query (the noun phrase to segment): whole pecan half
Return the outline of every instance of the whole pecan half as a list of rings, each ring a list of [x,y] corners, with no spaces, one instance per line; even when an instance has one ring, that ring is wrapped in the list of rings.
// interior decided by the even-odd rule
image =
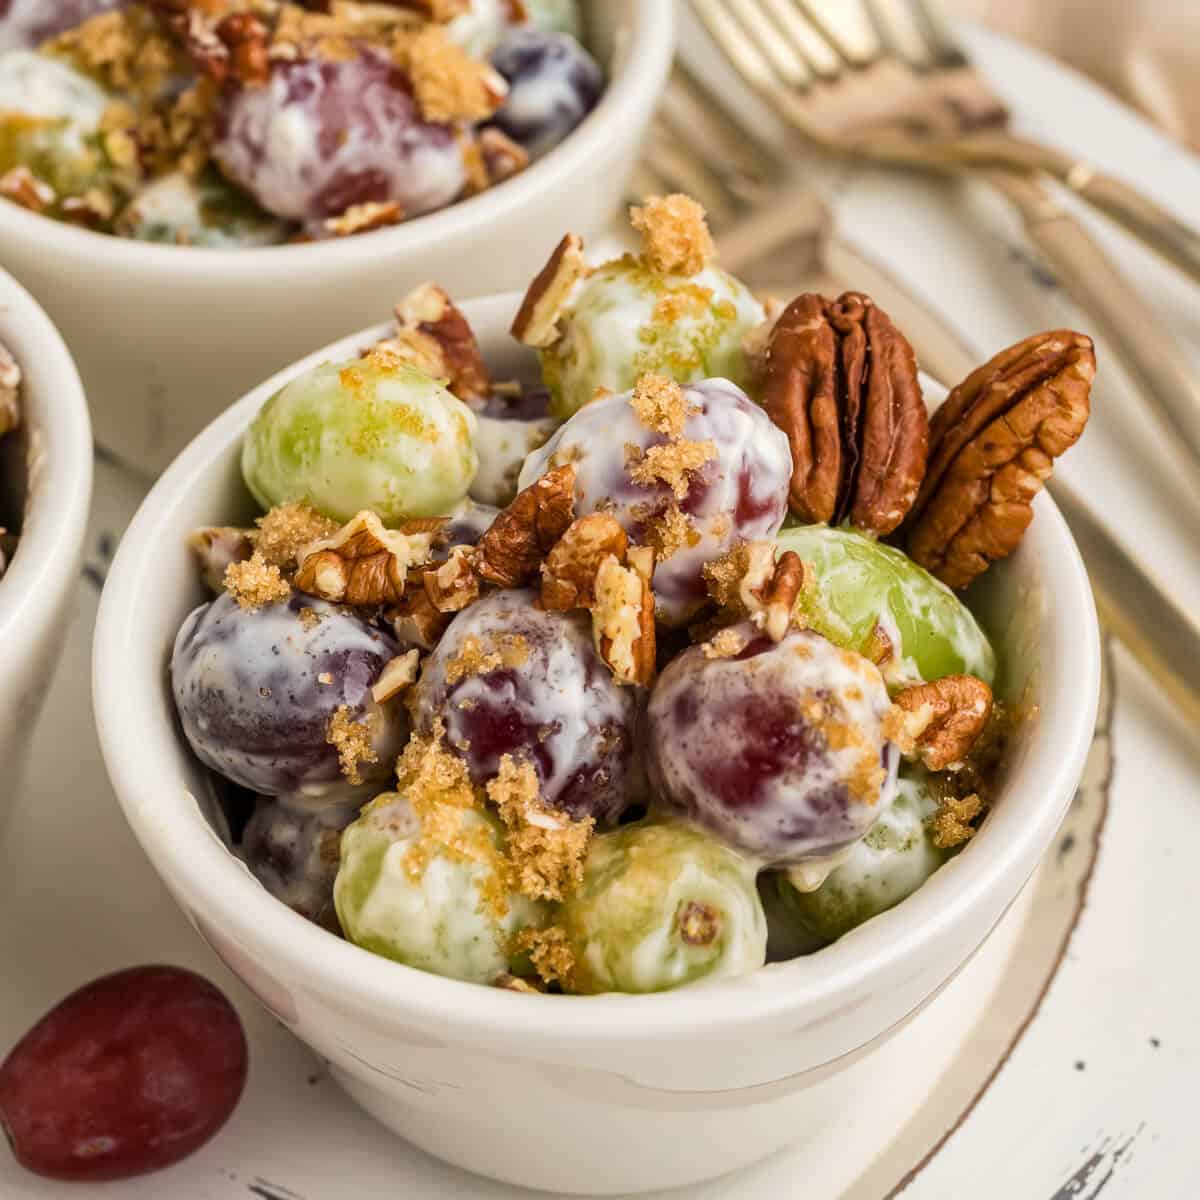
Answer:
[[[1083,432],[1090,412],[1090,391],[1095,372],[1094,344],[1086,335],[1064,330],[1035,335],[1001,352],[954,388],[932,420],[929,468],[912,514],[907,547],[912,558],[951,587],[965,587],[994,561],[1015,551],[1032,517],[1031,502],[1052,473],[1053,460],[1072,446]]]
[[[841,523],[848,518],[856,527],[875,535],[887,535],[903,521],[917,495],[924,475],[928,445],[928,421],[911,346],[883,311],[862,293],[848,292],[834,301],[810,292],[793,300],[774,326],[767,345],[764,380],[764,408],[789,439],[794,465],[790,493],[791,510],[803,521]]]

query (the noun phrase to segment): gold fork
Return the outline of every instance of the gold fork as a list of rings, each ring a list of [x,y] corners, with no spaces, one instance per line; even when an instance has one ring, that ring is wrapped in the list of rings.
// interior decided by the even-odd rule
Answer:
[[[1200,237],[1130,189],[1053,150],[1019,138],[1006,130],[1008,111],[966,59],[928,0],[692,0],[692,6],[719,48],[750,87],[787,125],[825,146],[885,161],[955,172],[970,168],[1003,194],[1019,209],[1030,238],[1064,287],[1086,311],[1096,329],[1121,360],[1159,420],[1189,452],[1186,468],[1194,489],[1200,492],[1200,379],[1172,338],[1155,321],[1146,319],[1134,288],[1080,223],[1057,203],[1038,176],[1049,173],[1144,235],[1173,260],[1200,280]]]
[[[852,289],[870,294],[908,335],[922,369],[948,389],[968,376],[981,358],[945,320],[907,290],[901,281],[835,232],[831,215],[819,196],[784,179],[772,153],[683,68],[677,68],[667,89],[642,160],[630,183],[632,203],[655,191],[687,190],[708,209],[723,265],[759,292],[778,291],[785,299],[807,290],[833,294]],[[1068,522],[1089,571],[1101,619],[1107,629],[1122,640],[1194,727],[1200,728],[1200,623],[1173,601],[1160,581],[1116,542],[1084,498],[1058,476],[1049,488]]]

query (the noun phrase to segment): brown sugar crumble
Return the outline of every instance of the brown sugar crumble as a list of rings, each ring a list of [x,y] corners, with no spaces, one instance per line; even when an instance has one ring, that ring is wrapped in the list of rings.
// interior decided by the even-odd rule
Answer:
[[[645,528],[645,540],[654,550],[658,561],[666,561],[681,551],[695,547],[700,541],[700,535],[691,519],[675,503],[649,520]]]
[[[252,611],[267,605],[288,599],[291,594],[291,586],[283,576],[278,566],[268,563],[260,553],[256,552],[246,561],[231,563],[226,569],[224,575],[224,586],[243,610]]]
[[[948,796],[943,799],[932,819],[932,838],[934,846],[940,849],[949,849],[964,843],[974,836],[977,827],[973,824],[984,810],[984,803],[979,794],[974,792],[962,797]]]
[[[483,639],[472,635],[464,637],[460,650],[446,665],[446,679],[451,686],[466,678],[486,674],[504,667],[514,669],[524,664],[528,660],[529,648],[525,638],[519,635],[490,636]]]
[[[359,769],[362,763],[372,764],[378,762],[378,756],[372,746],[372,737],[377,719],[375,714],[369,714],[360,722],[354,720],[351,709],[343,704],[334,713],[327,724],[326,741],[337,751],[343,776],[352,784],[359,785],[363,782]]]
[[[631,208],[630,217],[634,230],[642,234],[644,258],[653,268],[664,273],[690,276],[699,274],[715,255],[715,248],[707,223],[704,208],[691,198],[681,194],[673,194],[665,197],[649,196],[642,206]]]
[[[681,437],[690,410],[682,389],[679,384],[661,375],[647,374],[640,377],[635,386],[630,404],[639,421],[648,429],[675,438]]]
[[[507,851],[517,889],[528,898],[561,901],[583,881],[583,862],[595,824],[592,817],[575,820],[546,806],[541,799],[538,777],[531,762],[518,762],[508,754],[501,757],[499,774],[487,784],[487,796],[497,810],[508,832]]]
[[[569,987],[576,968],[576,960],[566,931],[559,926],[551,926],[545,929],[525,929],[516,937],[516,950],[528,952],[532,963],[539,976],[548,984],[559,983]]]
[[[691,476],[719,455],[713,440],[695,441],[680,440],[648,447],[644,452],[632,445],[627,447],[626,464],[631,479],[640,486],[653,487],[660,483],[670,487],[677,500],[685,500],[691,485]]]
[[[330,537],[338,530],[338,525],[305,504],[295,503],[275,507],[257,521],[258,528],[253,538],[256,550],[268,564],[284,569],[292,567],[296,564],[300,550],[314,541]]]

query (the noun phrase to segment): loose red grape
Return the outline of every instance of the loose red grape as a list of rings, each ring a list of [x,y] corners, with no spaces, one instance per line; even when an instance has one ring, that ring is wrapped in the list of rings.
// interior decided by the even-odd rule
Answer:
[[[24,1036],[0,1066],[0,1123],[20,1164],[39,1175],[67,1181],[98,1181],[130,1178],[177,1163],[208,1141],[225,1123],[238,1103],[247,1075],[247,1044],[236,1010],[215,986],[192,972],[169,966],[145,966],[124,970],[89,983],[61,1001]]]

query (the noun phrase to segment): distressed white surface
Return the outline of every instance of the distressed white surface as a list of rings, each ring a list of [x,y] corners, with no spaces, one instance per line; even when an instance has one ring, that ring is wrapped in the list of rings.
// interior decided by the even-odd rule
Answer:
[[[973,1111],[905,1191],[904,1200],[1172,1200],[1195,1196],[1200,1147],[1192,1131],[1193,1084],[1200,1066],[1200,972],[1192,946],[1196,886],[1192,848],[1200,838],[1193,732],[1176,724],[1149,683],[1118,652],[1113,805],[1081,924],[1037,1016]],[[156,959],[192,965],[227,988],[247,1021],[254,1059],[247,1098],[218,1140],[169,1174],[115,1187],[59,1186],[24,1175],[0,1152],[0,1195],[7,1199],[252,1200],[517,1197],[523,1193],[445,1168],[382,1131],[343,1098],[304,1048],[266,1017],[184,923],[128,833],[105,781],[90,723],[88,665],[95,592],[85,584],[58,680],[34,744],[34,767],[0,858],[0,1048],[9,1045],[45,1007],[86,978],[121,966]],[[970,1029],[996,979],[1014,975],[1007,956],[1015,940],[1030,938],[1026,908],[1018,906],[963,975],[889,1049],[888,1074],[818,1156],[788,1152],[732,1179],[686,1190],[689,1200],[880,1199],[963,1114],[960,1092],[932,1085],[939,1066],[954,1060],[957,1075],[984,1081],[1013,1036],[1002,1021]],[[1014,242],[1007,213],[974,190],[868,171],[812,178],[836,198],[841,228],[899,268],[988,352],[1036,328],[1087,322],[1039,278]],[[1067,468],[1074,483],[1103,498],[1113,528],[1149,557],[1185,598],[1200,600],[1195,504],[1177,491],[1170,458],[1101,348],[1094,426]],[[1029,126],[1134,178],[1169,204],[1192,204],[1191,220],[1199,222],[1200,166],[1090,88],[998,39],[977,37],[972,45]],[[1200,364],[1200,307],[1191,291],[1147,255],[1101,230],[1170,328],[1189,338]],[[90,563],[101,567],[100,535],[121,528],[140,498],[141,486],[103,467],[99,473]]]

